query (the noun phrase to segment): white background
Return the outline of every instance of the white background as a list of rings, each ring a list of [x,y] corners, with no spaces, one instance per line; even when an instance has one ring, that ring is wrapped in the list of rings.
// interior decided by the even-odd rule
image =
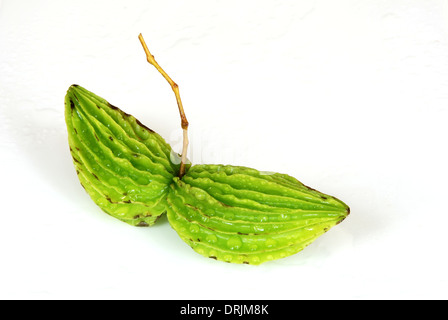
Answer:
[[[0,165],[1,170],[0,243],[0,299],[448,299],[447,211],[448,31],[448,2],[440,0],[388,1],[325,0],[275,1],[194,0],[186,1],[30,1],[0,0]],[[69,152],[63,111],[65,91],[75,82],[105,98],[162,135],[179,152],[181,148],[180,122],[174,96],[168,84],[146,60],[137,36],[141,32],[160,65],[178,83],[190,126],[190,159],[195,163],[218,163],[244,165],[263,170],[288,173],[308,185],[344,200],[352,209],[349,217],[297,255],[258,266],[228,264],[199,256],[180,239],[164,218],[151,228],[134,228],[106,215],[90,199],[77,180]]]

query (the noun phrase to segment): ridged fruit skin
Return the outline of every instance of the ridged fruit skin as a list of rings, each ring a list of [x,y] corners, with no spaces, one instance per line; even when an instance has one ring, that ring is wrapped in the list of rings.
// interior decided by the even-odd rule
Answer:
[[[132,225],[139,226],[148,226],[153,224],[158,217],[166,211],[166,198],[172,178],[178,175],[180,159],[162,137],[150,129],[141,124],[136,118],[122,111],[102,98],[77,85],[73,85],[68,89],[65,99],[65,116],[68,132],[70,150],[79,179],[82,185],[96,204],[104,211],[112,216]]]
[[[334,197],[321,193],[304,185],[294,178],[285,174],[261,172],[250,168],[234,166],[212,165],[194,165],[182,179],[175,177],[168,196],[168,220],[179,236],[197,252],[207,257],[233,263],[260,264],[264,262],[289,256],[299,252],[321,235],[346,218],[350,211],[347,205]]]

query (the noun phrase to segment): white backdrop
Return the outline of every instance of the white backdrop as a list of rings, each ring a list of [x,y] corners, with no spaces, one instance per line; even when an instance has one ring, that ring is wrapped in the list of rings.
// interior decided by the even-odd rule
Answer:
[[[448,43],[448,2],[440,0],[388,1],[358,0],[247,1],[225,0],[155,1],[137,0],[115,1],[38,1],[0,0],[0,163],[1,167],[0,274],[0,298],[56,299],[368,299],[447,298],[448,268],[446,227],[448,223],[447,197]],[[345,201],[351,208],[351,215],[299,254],[259,266],[228,264],[199,256],[180,239],[165,218],[151,228],[134,228],[104,214],[90,199],[78,182],[69,152],[64,117],[64,95],[70,84],[77,83],[135,116],[166,139],[177,152],[181,149],[180,121],[175,100],[169,85],[146,60],[137,36],[141,32],[160,65],[178,83],[190,126],[190,159],[195,163],[219,163],[250,166],[262,170],[288,173],[308,185]]]

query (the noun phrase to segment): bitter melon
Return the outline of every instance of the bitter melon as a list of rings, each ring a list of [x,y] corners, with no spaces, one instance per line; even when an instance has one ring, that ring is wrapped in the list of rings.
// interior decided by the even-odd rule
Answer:
[[[156,67],[170,84],[176,96],[184,135],[182,156],[173,152],[169,144],[159,135],[132,116],[112,105],[102,98],[77,85],[70,86],[65,97],[65,114],[70,150],[80,182],[95,203],[104,211],[114,217],[134,226],[151,226],[165,211],[172,227],[186,243],[203,256],[231,263],[257,264],[289,256],[299,252],[321,235],[345,219],[351,211],[344,202],[306,186],[290,175],[260,171],[246,167],[225,165],[191,165],[186,158],[188,122],[184,113],[177,85],[156,62],[140,34],[139,38],[145,50],[148,62]]]
[[[159,216],[166,211],[166,196],[173,178],[178,174],[180,160],[179,155],[174,153],[168,143],[159,135],[142,124],[134,117],[122,111],[105,100],[80,86],[72,85],[68,90],[65,100],[65,115],[68,132],[69,145],[73,160],[80,182],[97,205],[108,214],[132,225],[141,226],[151,226]]]
[[[300,251],[318,237],[346,218],[349,213],[349,207],[341,201],[331,196],[319,192],[304,185],[294,178],[285,174],[260,172],[254,169],[244,167],[215,165],[195,165],[180,179],[175,177],[168,196],[168,218],[171,225],[185,242],[189,244],[195,251],[205,256],[226,262],[256,264],[292,255]]]

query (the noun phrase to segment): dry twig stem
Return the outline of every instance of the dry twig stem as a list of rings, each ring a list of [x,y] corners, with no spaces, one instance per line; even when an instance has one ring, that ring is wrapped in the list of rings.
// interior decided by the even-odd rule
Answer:
[[[147,61],[156,68],[169,83],[175,95],[181,119],[181,126],[183,130],[183,144],[179,174],[180,179],[185,173],[185,169],[186,157],[188,145],[188,126],[189,124],[185,115],[185,114],[180,96],[178,86],[159,65],[154,58],[154,57],[150,52],[143,38],[141,33],[138,37],[142,45],[147,57]]]

